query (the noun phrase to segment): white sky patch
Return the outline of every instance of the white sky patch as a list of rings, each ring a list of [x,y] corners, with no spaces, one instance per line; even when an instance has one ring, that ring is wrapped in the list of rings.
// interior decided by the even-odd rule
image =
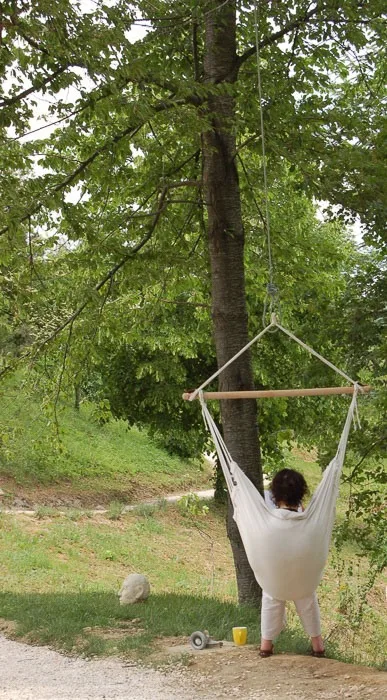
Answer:
[[[337,212],[338,214],[340,207],[338,206],[332,205],[327,201],[321,201],[316,203],[316,218],[323,223],[328,222],[328,217],[325,212],[326,208],[330,207],[330,211]],[[346,227],[352,234],[357,244],[363,244],[364,227],[358,216],[353,224],[347,224]]]
[[[78,183],[70,188],[70,189],[65,191],[63,197],[65,203],[78,203],[82,200],[84,202],[89,201],[91,197],[90,193],[87,191],[81,183]]]

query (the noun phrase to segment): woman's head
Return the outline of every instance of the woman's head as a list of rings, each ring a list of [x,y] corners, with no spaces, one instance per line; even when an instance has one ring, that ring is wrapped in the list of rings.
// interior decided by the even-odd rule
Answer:
[[[283,503],[291,507],[298,507],[301,503],[303,499],[308,492],[308,486],[302,474],[292,469],[285,468],[278,472],[274,477],[272,481],[271,488],[272,496],[276,505]]]

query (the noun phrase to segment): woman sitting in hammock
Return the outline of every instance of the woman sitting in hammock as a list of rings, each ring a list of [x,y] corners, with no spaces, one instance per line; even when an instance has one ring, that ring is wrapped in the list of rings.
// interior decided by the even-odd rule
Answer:
[[[305,510],[298,511],[307,490],[305,481],[301,475],[291,470],[280,471],[272,482],[273,502],[269,504],[233,459],[201,395],[200,399],[204,419],[212,435],[225,478],[233,507],[233,517],[237,525],[249,563],[257,581],[263,590],[262,613],[262,633],[261,656],[270,656],[273,651],[273,640],[280,632],[284,625],[285,600],[294,600],[305,630],[312,639],[312,653],[317,656],[323,655],[324,647],[320,628],[319,609],[315,592],[321,580],[328,555],[335,514],[335,510],[348,436],[356,408],[357,387],[356,385],[336,453],[324,472],[322,478]]]
[[[277,473],[272,482],[269,499],[265,499],[268,505],[271,501],[272,506],[287,513],[291,512],[298,513],[303,511],[302,501],[308,492],[307,484],[302,474],[292,469],[284,469]],[[286,623],[285,600],[275,599],[263,590],[262,595],[261,626],[261,636],[260,657],[265,658],[273,655],[273,640],[280,634]],[[319,605],[315,591],[312,595],[294,601],[298,615],[305,631],[311,638],[313,656],[320,657],[324,656],[324,646],[321,634]],[[286,570],[282,573],[286,577]],[[299,575],[302,576],[302,568]]]

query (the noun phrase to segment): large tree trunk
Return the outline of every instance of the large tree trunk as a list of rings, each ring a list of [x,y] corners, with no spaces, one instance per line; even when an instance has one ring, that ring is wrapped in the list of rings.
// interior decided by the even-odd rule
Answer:
[[[212,129],[203,134],[203,180],[208,213],[208,237],[212,282],[212,305],[213,327],[218,366],[222,365],[248,342],[247,317],[244,270],[244,237],[238,177],[235,161],[236,150],[234,128],[235,105],[233,97],[224,94],[210,98],[208,108],[212,123]],[[221,414],[224,438],[232,456],[257,487],[262,490],[262,475],[257,426],[256,403],[251,400],[221,401]],[[218,84],[226,80],[230,82],[236,78],[236,15],[234,2],[224,3],[220,0],[214,0],[213,7],[215,11],[206,15],[206,43],[204,65],[206,82]],[[227,529],[233,552],[237,578],[239,602],[259,604],[261,592],[250,567],[236,526],[232,518],[232,506],[229,504]],[[219,376],[219,390],[235,389],[253,389],[253,379],[250,355],[247,351]]]

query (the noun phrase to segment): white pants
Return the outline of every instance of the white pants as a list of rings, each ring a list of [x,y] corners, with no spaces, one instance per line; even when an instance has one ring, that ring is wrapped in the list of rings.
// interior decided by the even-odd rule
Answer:
[[[285,601],[273,598],[263,591],[262,592],[261,625],[261,634],[263,639],[270,640],[275,639],[286,625],[286,620]],[[312,595],[305,598],[293,601],[305,631],[310,637],[316,637],[321,634],[320,617],[320,612],[316,592]]]

